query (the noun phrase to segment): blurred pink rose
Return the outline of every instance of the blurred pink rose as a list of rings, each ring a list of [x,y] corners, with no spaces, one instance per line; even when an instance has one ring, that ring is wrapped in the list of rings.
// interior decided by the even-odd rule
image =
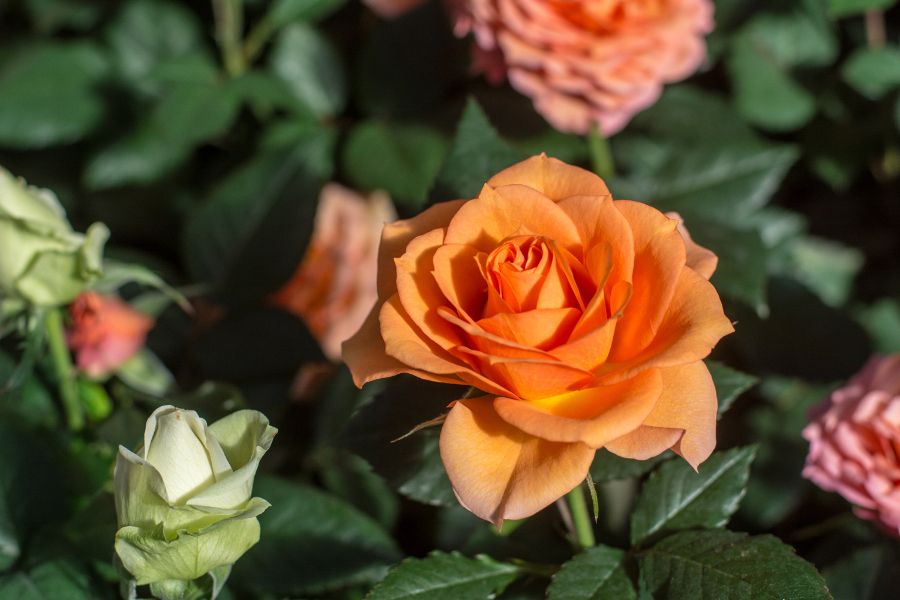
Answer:
[[[373,12],[386,19],[392,19],[397,17],[403,13],[425,2],[425,0],[363,0],[364,4],[370,7]]]
[[[396,214],[389,198],[384,193],[375,193],[367,198],[332,182],[322,189],[313,232],[306,254],[292,277],[272,298],[275,304],[301,318],[319,342],[325,355],[334,362],[340,360],[342,342],[358,330],[377,299],[376,278],[378,245],[384,223],[396,219]]]
[[[536,108],[557,130],[585,134],[595,122],[605,136],[609,136],[621,130],[635,114],[653,104],[658,98],[665,83],[679,81],[693,74],[706,58],[705,36],[713,29],[713,2],[709,0],[447,0],[456,19],[455,32],[460,36],[473,32],[476,45],[476,67],[485,72],[489,79],[496,80],[505,73],[514,88],[533,99]]]
[[[880,522],[896,535],[900,535],[900,353],[885,357],[873,357],[859,374],[849,381],[846,386],[833,392],[827,400],[815,410],[814,419],[804,430],[803,435],[810,443],[810,449],[803,475],[825,490],[838,492],[856,506],[855,511],[860,517]]]
[[[102,295],[94,292],[84,292],[75,299],[70,307],[70,315],[72,323],[67,334],[67,343],[75,354],[78,369],[90,376],[97,378],[102,377],[116,370],[138,352],[144,345],[147,333],[153,326],[154,322],[152,318],[133,309],[126,303],[115,297]]]

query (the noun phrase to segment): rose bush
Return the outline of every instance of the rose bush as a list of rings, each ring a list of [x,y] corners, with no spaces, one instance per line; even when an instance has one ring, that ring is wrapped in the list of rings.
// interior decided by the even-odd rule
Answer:
[[[84,292],[78,296],[70,306],[69,312],[72,323],[67,332],[67,343],[75,354],[76,364],[79,370],[95,378],[100,378],[116,370],[136,354],[144,344],[148,332],[153,327],[154,319],[137,311],[116,297],[102,295],[95,292]]]
[[[811,443],[803,475],[825,490],[837,492],[854,505],[857,515],[880,523],[895,535],[900,536],[900,459],[897,452],[900,447],[900,353],[890,356],[872,358],[864,368],[844,386],[832,393],[813,413],[813,421],[804,429],[803,436]]]
[[[439,203],[418,216],[386,226],[381,239],[378,269],[378,302],[359,332],[344,345],[344,357],[358,385],[404,372],[432,381],[472,386],[485,394],[454,402],[443,426],[440,443],[442,459],[460,502],[476,515],[493,522],[528,517],[583,481],[596,449],[604,447],[622,457],[647,459],[671,448],[696,468],[714,450],[717,405],[715,388],[703,360],[720,338],[734,330],[709,279],[716,265],[715,257],[680,232],[680,222],[643,203],[613,199],[603,181],[591,173],[542,155],[512,166],[490,179],[476,199]]]
[[[359,328],[377,297],[376,284],[377,253],[380,233],[384,223],[397,218],[389,197],[381,193],[375,193],[366,198],[351,190],[337,184],[327,184],[322,190],[316,215],[313,234],[305,255],[292,277],[273,296],[274,303],[302,319],[319,342],[326,356],[335,361],[340,359],[341,343],[348,338]]]
[[[713,3],[709,0],[451,0],[458,35],[474,34],[477,63],[490,79],[499,80],[505,75],[516,90],[532,98],[536,108],[556,129],[585,134],[595,122],[605,136],[621,130],[635,114],[656,102],[664,84],[682,80],[694,73],[706,58],[705,36],[714,28]]]

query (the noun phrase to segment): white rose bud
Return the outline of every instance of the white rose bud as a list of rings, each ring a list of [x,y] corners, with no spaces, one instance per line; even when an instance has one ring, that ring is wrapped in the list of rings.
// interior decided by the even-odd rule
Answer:
[[[124,566],[133,576],[137,585],[150,584],[154,592],[172,589],[210,573],[217,579],[252,546],[259,540],[260,531],[257,517],[270,506],[265,500],[251,497],[254,477],[261,459],[270,446],[277,431],[260,412],[249,410],[238,411],[208,426],[195,412],[164,405],[156,410],[147,421],[143,445],[138,455],[120,446],[115,471],[115,497],[119,528],[116,534],[115,549]]]
[[[95,222],[84,235],[73,231],[58,200],[52,192],[28,186],[0,167],[0,319],[30,306],[58,306],[68,303],[90,283],[102,274],[102,249],[110,233],[104,225]]]

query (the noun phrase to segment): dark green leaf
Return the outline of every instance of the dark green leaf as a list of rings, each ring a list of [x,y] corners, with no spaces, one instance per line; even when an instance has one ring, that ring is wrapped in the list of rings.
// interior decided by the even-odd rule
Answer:
[[[590,470],[591,476],[596,482],[602,482],[625,479],[642,476],[652,470],[656,465],[672,457],[671,453],[666,452],[648,460],[634,460],[620,457],[602,448],[596,454]]]
[[[715,384],[718,403],[718,410],[717,417],[720,418],[740,395],[755,385],[758,381],[757,377],[740,372],[716,361],[705,361]]]
[[[0,68],[0,145],[22,148],[38,148],[77,141],[91,132],[101,121],[105,107],[96,87],[105,76],[108,67],[106,58],[97,47],[86,43],[56,43],[26,47],[6,59]]]
[[[345,4],[347,0],[275,0],[265,17],[272,26],[278,28],[295,21],[302,21],[315,22],[328,16]]]
[[[344,149],[342,164],[344,170],[355,185],[366,190],[385,190],[394,200],[411,202],[414,207],[425,201],[443,160],[447,145],[442,136],[429,128],[414,126],[406,126],[375,121],[367,121],[354,128],[349,136]]]
[[[202,28],[196,16],[182,4],[168,0],[129,0],[122,7],[105,32],[120,74],[133,85],[144,91],[159,91],[160,84],[149,77],[152,71],[164,62],[198,51],[203,47]]]
[[[314,28],[305,24],[297,23],[284,29],[276,40],[270,59],[270,69],[285,82],[301,106],[320,117],[334,116],[342,110],[346,102],[346,84],[342,65],[337,54],[328,41]]]
[[[505,589],[520,574],[515,566],[497,562],[485,555],[470,559],[456,553],[449,554],[435,552],[423,559],[407,559],[391,570],[385,579],[373,588],[366,600],[409,600],[416,599],[429,600],[490,599]]]
[[[655,600],[695,600],[699,599],[760,600],[828,600],[832,598],[823,579],[810,564],[797,556],[792,549],[774,537],[768,535],[751,537],[744,534],[721,530],[710,530],[676,533],[640,555],[641,581]]]
[[[757,230],[739,229],[727,223],[705,222],[698,219],[688,219],[685,224],[696,242],[717,254],[719,262],[711,281],[721,293],[729,297],[743,301],[762,314],[766,308],[766,287],[768,250]]]
[[[878,600],[892,597],[900,585],[900,569],[898,565],[899,556],[896,548],[884,544],[879,546],[869,546],[844,555],[840,560],[823,569],[822,573],[834,597],[843,600]]]
[[[847,60],[842,69],[842,76],[847,83],[862,95],[872,100],[879,100],[893,90],[900,86],[900,48],[893,46],[880,48],[861,48],[854,52]]]
[[[90,586],[88,574],[73,563],[61,561],[44,562],[28,572],[16,572],[0,577],[0,598],[15,598],[19,600],[94,600],[97,596]]]
[[[886,298],[858,311],[858,319],[863,325],[875,343],[878,351],[885,353],[900,352],[900,302]]]
[[[348,426],[345,436],[347,445],[355,452],[371,463],[376,472],[383,476],[394,489],[413,499],[427,504],[444,505],[454,504],[456,500],[440,458],[438,444],[439,427],[430,427],[401,440],[395,441],[418,425],[447,412],[447,403],[464,396],[465,390],[461,387],[425,383],[410,377],[398,377],[390,381],[382,393],[356,413]]]
[[[270,477],[260,477],[255,485],[254,494],[271,502],[272,506],[260,518],[262,540],[235,565],[229,585],[278,596],[296,596],[372,582],[381,578],[389,566],[399,558],[399,552],[390,536],[373,520],[342,501],[308,486]]]
[[[393,529],[399,515],[399,499],[382,478],[374,472],[368,462],[353,454],[333,449],[323,449],[315,454],[316,466],[325,488],[373,518],[387,530]]]
[[[631,543],[642,543],[670,532],[697,527],[714,528],[724,526],[732,514],[737,510],[749,476],[750,465],[756,452],[755,447],[745,447],[715,453],[699,467],[699,472],[695,472],[687,462],[682,460],[669,461],[654,472],[645,483],[631,518]]]
[[[870,10],[884,10],[889,8],[895,4],[897,0],[827,0],[826,3],[829,15],[834,18],[839,18],[851,16],[863,13]]]
[[[473,198],[490,178],[503,169],[523,159],[524,155],[502,140],[488,120],[482,109],[474,99],[469,99],[458,126],[457,132],[447,159],[438,178],[434,196],[440,201],[455,198]]]
[[[636,593],[622,565],[624,554],[622,550],[601,545],[591,548],[564,564],[554,576],[552,582],[547,591],[547,600],[603,600],[615,598],[617,600],[632,600],[636,598]]]

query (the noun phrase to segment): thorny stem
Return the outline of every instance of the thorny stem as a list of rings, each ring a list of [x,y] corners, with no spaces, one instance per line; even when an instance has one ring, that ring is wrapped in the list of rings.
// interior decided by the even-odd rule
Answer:
[[[592,522],[583,491],[580,485],[567,494],[566,498],[571,512],[573,526],[576,540],[582,549],[593,547],[596,543]]]
[[[50,355],[57,382],[59,393],[62,400],[69,427],[74,431],[80,430],[84,424],[84,416],[74,371],[69,351],[66,345],[62,314],[59,308],[48,310],[45,321],[45,325]]]

